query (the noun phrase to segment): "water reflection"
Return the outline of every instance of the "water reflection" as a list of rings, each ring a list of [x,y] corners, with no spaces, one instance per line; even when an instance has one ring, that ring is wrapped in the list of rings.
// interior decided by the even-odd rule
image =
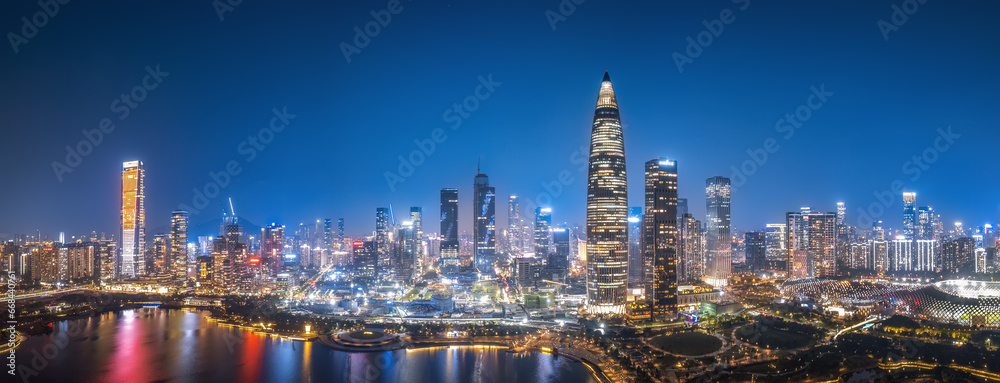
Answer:
[[[519,382],[596,383],[586,366],[566,358],[537,353],[522,356],[501,350],[466,347],[372,353],[353,353],[337,352],[311,342],[291,341],[207,322],[205,313],[158,309],[141,309],[58,323],[52,335],[32,337],[18,348],[18,364],[31,366],[33,350],[41,354],[45,348],[48,363],[30,382],[79,382],[236,381],[240,382],[305,381],[399,383]]]

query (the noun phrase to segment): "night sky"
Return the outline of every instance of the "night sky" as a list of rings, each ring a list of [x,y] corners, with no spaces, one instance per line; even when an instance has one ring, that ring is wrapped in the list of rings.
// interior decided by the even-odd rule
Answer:
[[[642,164],[662,155],[679,161],[679,193],[703,219],[705,178],[730,175],[770,138],[777,147],[732,195],[732,222],[740,229],[757,229],[804,205],[832,212],[837,201],[847,202],[850,223],[859,224],[859,208],[886,206],[886,225],[901,227],[901,196],[883,205],[875,198],[896,180],[918,194],[917,204],[935,207],[949,227],[957,219],[974,226],[1000,219],[995,155],[998,142],[1000,38],[995,22],[1000,3],[977,1],[930,1],[895,15],[893,6],[911,7],[916,1],[788,1],[777,4],[760,1],[581,2],[537,1],[404,1],[388,12],[389,1],[243,1],[220,16],[211,1],[72,1],[63,5],[24,43],[11,47],[12,33],[23,37],[23,22],[42,10],[37,1],[10,0],[0,5],[0,22],[8,44],[0,48],[0,113],[3,132],[0,238],[16,233],[117,233],[121,162],[139,158],[146,166],[147,235],[167,230],[170,210],[187,203],[233,160],[241,170],[192,220],[194,224],[219,218],[225,198],[233,198],[237,214],[259,225],[273,221],[291,226],[321,218],[345,217],[348,235],[373,231],[375,207],[391,205],[400,220],[411,205],[424,207],[427,231],[436,231],[441,187],[459,187],[461,226],[471,228],[471,188],[478,160],[498,192],[498,226],[506,225],[506,195],[517,194],[552,205],[553,221],[584,225],[586,153],[597,94],[605,70],[611,72],[624,126],[631,206],[642,206]],[[75,147],[107,117],[116,127],[60,181],[52,163],[66,164],[67,145]],[[447,136],[403,182],[388,186],[386,171],[399,173],[399,158],[419,149],[414,140],[430,140],[437,128]],[[268,128],[275,108],[296,116],[250,159],[245,141]],[[345,59],[343,43],[355,45],[356,30],[375,20],[370,11],[392,16],[369,42]],[[134,108],[123,109],[122,93],[132,93],[159,64],[161,75]],[[686,39],[709,38],[705,23],[724,28],[699,54]],[[810,115],[788,138],[787,113]],[[831,93],[817,110],[802,106],[818,101],[811,87]],[[453,104],[479,105],[458,122]],[[494,85],[473,102],[481,77]],[[933,158],[932,164],[907,163],[914,155]],[[676,52],[692,59],[678,71]],[[934,140],[950,126],[956,138]],[[714,22],[723,12],[730,23]]]

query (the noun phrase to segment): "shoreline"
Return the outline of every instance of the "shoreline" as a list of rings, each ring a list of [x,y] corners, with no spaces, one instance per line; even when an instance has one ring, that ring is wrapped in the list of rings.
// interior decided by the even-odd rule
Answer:
[[[274,336],[283,340],[313,342],[338,352],[359,353],[386,352],[401,350],[408,352],[433,351],[454,348],[492,349],[513,352],[507,343],[501,341],[479,340],[466,339],[455,341],[423,340],[415,342],[401,341],[383,347],[359,348],[350,348],[337,344],[329,344],[324,339],[333,334],[315,334],[287,333],[272,331],[262,331],[258,328],[230,322],[213,317],[210,310],[195,308],[194,312],[207,311],[205,317],[208,322],[220,327],[233,327],[258,335]],[[597,365],[572,355],[558,352],[554,353],[548,352],[559,357],[566,357],[585,366],[599,383],[607,383],[612,381]],[[54,324],[60,322],[85,319],[107,313],[142,309],[142,307],[122,307],[117,309],[103,310],[86,314],[77,314],[53,320]],[[184,311],[185,307],[159,307],[156,309]],[[21,340],[14,348],[16,349],[30,337],[26,334],[22,334]],[[547,353],[540,349],[536,348],[525,351],[530,352]],[[441,338],[445,340],[453,338]]]

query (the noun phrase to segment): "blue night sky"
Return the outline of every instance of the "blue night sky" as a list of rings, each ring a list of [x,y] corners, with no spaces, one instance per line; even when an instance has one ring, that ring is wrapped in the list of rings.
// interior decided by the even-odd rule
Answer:
[[[850,222],[859,223],[859,208],[882,207],[875,195],[885,190],[892,196],[881,218],[891,227],[901,227],[901,197],[890,190],[894,180],[918,193],[917,204],[933,206],[945,221],[979,225],[1000,219],[1000,179],[993,174],[998,139],[1000,38],[995,22],[1000,3],[970,1],[926,2],[897,26],[891,20],[897,1],[786,1],[782,3],[713,1],[621,2],[589,0],[559,14],[560,1],[407,1],[370,42],[346,59],[340,43],[354,44],[356,32],[388,6],[388,1],[244,1],[220,17],[210,1],[68,2],[14,52],[11,33],[22,35],[23,20],[41,10],[37,1],[12,0],[0,4],[0,25],[7,38],[0,50],[0,111],[3,133],[0,237],[40,229],[45,235],[117,232],[121,162],[140,158],[146,164],[147,235],[166,230],[170,210],[187,203],[233,160],[241,170],[192,220],[194,224],[218,218],[226,197],[233,197],[238,214],[257,224],[274,221],[291,226],[321,218],[345,218],[349,235],[373,231],[375,207],[392,204],[399,220],[410,205],[424,207],[426,231],[436,231],[441,187],[459,187],[461,226],[471,228],[471,187],[479,158],[499,196],[498,225],[504,228],[508,193],[551,204],[554,222],[584,224],[586,171],[581,155],[587,148],[598,89],[605,70],[611,72],[624,124],[631,206],[642,206],[642,164],[662,155],[679,161],[679,192],[698,219],[704,218],[704,179],[717,175],[729,176],[770,138],[777,147],[732,195],[732,220],[739,229],[757,229],[804,205],[832,212],[837,201],[847,202]],[[116,128],[59,181],[52,162],[66,163],[67,145],[75,146],[106,117]],[[419,149],[413,141],[430,139],[437,128],[447,136],[403,182],[389,186],[385,172],[399,172],[399,158]],[[679,72],[674,53],[684,54],[689,45],[723,11],[731,22]],[[249,160],[247,137],[267,129],[275,108],[296,116]],[[121,95],[132,91],[157,64],[167,74],[123,119]],[[480,75],[500,84],[455,126],[453,105],[475,96]],[[816,102],[811,86],[832,92],[816,111],[802,106]],[[809,114],[789,138],[785,115]],[[893,26],[886,40],[878,24],[880,19]],[[916,155],[933,159],[932,163],[907,163]],[[948,126],[958,138],[937,139]]]

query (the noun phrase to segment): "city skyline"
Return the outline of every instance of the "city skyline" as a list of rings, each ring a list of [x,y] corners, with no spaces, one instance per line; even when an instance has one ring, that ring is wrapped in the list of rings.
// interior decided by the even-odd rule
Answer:
[[[7,302],[1,345],[10,375],[33,381],[405,382],[632,383],[683,382],[1000,381],[1000,179],[992,176],[994,146],[1000,139],[998,2],[904,0],[842,1],[702,1],[515,0],[499,2],[335,1],[72,2],[68,0],[12,0],[0,3],[6,45],[0,46],[3,186],[0,191],[0,276]]]
[[[699,207],[698,179],[719,175],[734,179],[730,166],[740,167],[767,138],[776,138],[779,147],[733,194],[733,225],[747,230],[781,220],[783,210],[846,202],[849,222],[857,222],[859,207],[867,210],[896,179],[943,215],[943,220],[982,226],[1000,207],[988,194],[995,181],[975,176],[991,133],[987,122],[998,120],[987,90],[995,78],[972,75],[997,57],[994,49],[975,49],[992,38],[968,25],[989,12],[990,5],[972,3],[935,12],[919,11],[885,41],[875,22],[892,14],[889,4],[866,4],[848,15],[829,4],[813,5],[830,20],[812,27],[813,15],[792,19],[801,36],[784,36],[774,21],[804,5],[729,4],[737,19],[680,73],[671,54],[686,51],[686,37],[696,37],[724,5],[679,5],[666,15],[677,23],[655,21],[632,5],[616,7],[590,2],[552,28],[543,13],[515,16],[542,39],[526,47],[542,59],[537,69],[473,61],[446,75],[416,76],[416,71],[445,67],[436,60],[394,73],[382,82],[363,83],[380,69],[365,66],[382,58],[420,48],[402,48],[404,32],[420,21],[440,18],[464,27],[473,20],[449,21],[450,10],[431,16],[428,8],[406,7],[365,50],[347,63],[337,45],[353,38],[352,26],[370,22],[369,10],[352,5],[335,15],[342,28],[320,27],[306,19],[291,41],[302,40],[301,31],[321,31],[333,41],[305,38],[319,47],[317,64],[294,64],[304,53],[297,45],[283,46],[268,64],[289,65],[290,71],[263,71],[263,62],[231,74],[196,70],[192,60],[158,58],[154,48],[132,61],[119,62],[88,56],[82,61],[58,60],[70,52],[53,49],[54,37],[85,21],[92,7],[62,13],[35,38],[0,58],[12,69],[2,74],[13,90],[4,96],[9,109],[12,140],[26,143],[0,154],[9,167],[9,176],[35,186],[2,191],[10,220],[0,223],[0,236],[40,230],[49,233],[115,232],[116,218],[102,214],[116,204],[106,197],[114,164],[141,158],[158,183],[149,185],[149,229],[168,226],[170,211],[195,199],[192,188],[202,188],[233,159],[241,169],[206,207],[190,214],[193,228],[218,216],[225,199],[234,198],[242,216],[260,225],[273,221],[295,224],[325,217],[345,217],[348,233],[371,231],[370,206],[432,206],[441,187],[457,187],[465,197],[472,194],[466,179],[480,157],[500,195],[521,194],[523,206],[551,195],[554,220],[584,224],[581,162],[586,140],[577,127],[587,124],[585,83],[595,71],[612,70],[626,89],[620,96],[631,103],[623,112],[629,150],[641,159],[667,156],[689,164],[679,177],[679,195]],[[644,54],[629,49],[600,63],[582,59],[572,48],[560,48],[565,58],[542,54],[542,48],[564,41],[563,35],[582,31],[602,14],[653,28],[634,44],[654,42],[657,49]],[[158,10],[226,36],[246,30],[252,19],[294,11],[277,5],[237,8],[220,22],[213,12]],[[51,163],[65,163],[66,147],[87,139],[80,131],[97,129],[105,116],[117,126],[60,181]],[[438,126],[449,135],[405,181],[389,187],[384,172],[398,172],[398,156],[408,156]],[[774,123],[807,102],[813,87],[834,93],[790,139]],[[261,96],[243,97],[224,89],[223,102],[177,101],[190,95],[192,78],[219,89],[257,82],[263,72]],[[797,43],[803,53],[784,62],[758,59],[730,67],[726,59],[749,52],[740,46],[755,36],[765,37],[761,54]],[[354,152],[345,142],[378,156],[298,183],[302,173],[286,170],[296,164],[344,163],[343,156]],[[276,114],[295,115],[252,160],[237,148]],[[340,81],[361,93],[362,104],[327,95],[289,76],[300,70],[318,73],[324,84]],[[471,96],[482,83],[495,86],[456,131],[440,112]],[[119,113],[109,113],[109,103],[148,77],[157,87],[122,120]],[[66,86],[14,76],[36,69],[77,74],[88,68],[106,68]],[[953,144],[962,148],[933,154],[937,160],[925,169],[913,163],[950,125],[958,137]],[[335,137],[324,131],[336,109],[329,105],[346,105],[354,109],[347,120],[367,129]],[[832,22],[850,26],[836,43],[812,47]],[[155,33],[160,24],[135,25],[134,34],[162,47],[169,40]],[[803,168],[800,160],[821,146],[836,160]],[[386,95],[391,103],[407,98],[414,104],[397,114],[377,113]],[[527,100],[528,124],[514,124],[501,116]],[[871,73],[844,72],[836,66],[863,59],[871,55]],[[36,88],[52,100],[31,105],[12,97]],[[508,15],[516,8],[502,5],[455,5],[463,11],[486,10]],[[897,195],[880,217],[884,222],[898,222],[901,202]],[[372,143],[371,126],[414,126],[418,129],[376,131],[384,138]],[[854,151],[879,153],[875,164],[846,155]],[[136,6],[124,6],[115,11],[128,18],[147,14]],[[633,28],[597,37],[603,42],[618,41]],[[795,182],[791,174],[823,174],[808,183]],[[165,147],[189,148],[199,156],[177,156]],[[922,79],[920,97],[908,93],[917,74]],[[774,183],[797,185],[778,194],[767,188]],[[263,32],[291,38],[288,31],[251,32],[246,38],[259,38]],[[733,91],[729,84],[763,92],[760,96]],[[638,200],[641,183],[633,177],[631,199]],[[413,96],[417,89],[437,89],[423,99]],[[560,71],[568,61],[593,63]],[[394,94],[383,84],[409,84]],[[694,149],[715,142],[713,155]],[[81,42],[98,33],[81,27]],[[566,186],[558,181],[564,169],[572,180]],[[967,199],[949,198],[952,189],[961,190]],[[534,158],[499,147],[529,150]],[[30,14],[31,9],[13,8],[9,14]],[[349,181],[366,193],[338,186]],[[948,52],[947,59],[925,55],[929,52]],[[640,163],[632,162],[627,170],[641,173]],[[888,90],[894,98],[871,98]],[[209,38],[199,49],[222,42]],[[76,194],[93,203],[74,203]],[[471,223],[462,222],[462,231],[471,231]],[[498,145],[474,145],[492,139]]]

